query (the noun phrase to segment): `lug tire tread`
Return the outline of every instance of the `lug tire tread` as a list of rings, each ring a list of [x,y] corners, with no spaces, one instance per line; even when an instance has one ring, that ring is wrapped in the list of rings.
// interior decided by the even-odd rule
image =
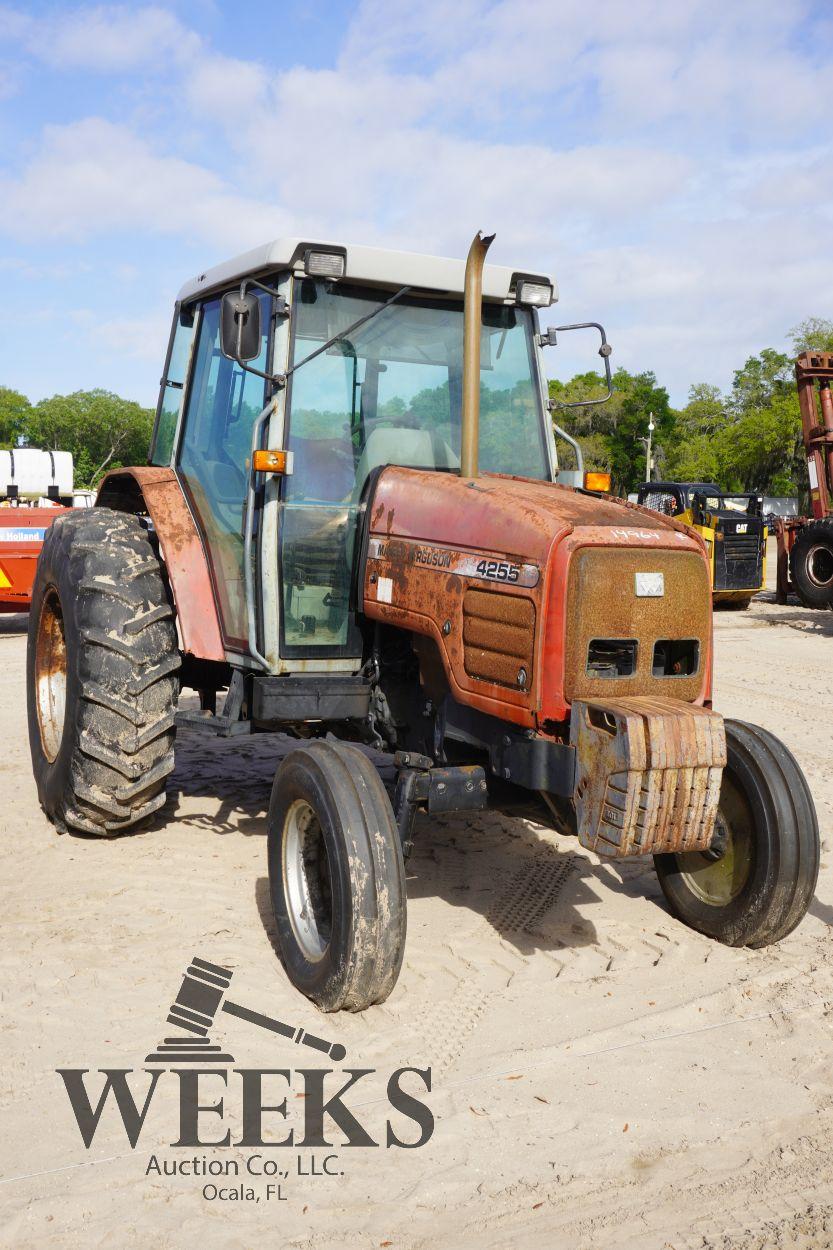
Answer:
[[[30,617],[28,687],[30,740],[41,805],[57,827],[107,837],[134,828],[165,803],[165,783],[174,765],[175,710],[180,662],[173,611],[160,562],[140,521],[135,515],[95,508],[57,518],[47,533],[37,571]],[[52,765],[42,751],[34,694],[34,667],[36,635],[44,593],[54,588],[60,601],[67,644],[67,700],[62,745]]]
[[[827,517],[811,521],[800,530],[790,553],[789,561],[791,578],[797,594],[805,607],[816,610],[827,610],[833,608],[833,584],[827,589],[814,583],[806,569],[806,562],[810,549],[820,542],[828,548],[833,560],[833,518]]]

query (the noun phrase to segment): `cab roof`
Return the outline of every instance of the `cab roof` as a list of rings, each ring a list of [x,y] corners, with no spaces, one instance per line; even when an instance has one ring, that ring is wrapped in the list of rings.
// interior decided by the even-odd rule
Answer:
[[[177,297],[179,302],[188,302],[203,294],[229,285],[242,278],[270,271],[297,267],[302,273],[307,250],[339,252],[345,256],[344,281],[394,286],[407,285],[444,294],[462,295],[464,287],[465,260],[439,257],[410,252],[295,237],[278,239],[250,250],[201,273],[184,284]],[[487,264],[483,273],[483,295],[485,299],[504,300],[513,298],[515,284],[518,277],[550,283],[553,289],[553,302],[559,297],[553,276]]]

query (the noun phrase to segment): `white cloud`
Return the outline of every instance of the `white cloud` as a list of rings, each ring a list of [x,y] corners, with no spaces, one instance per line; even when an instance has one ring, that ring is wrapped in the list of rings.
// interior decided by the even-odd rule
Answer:
[[[159,7],[97,6],[55,11],[45,18],[25,20],[19,12],[9,16],[11,34],[15,32],[31,55],[57,69],[86,69],[109,73],[117,73],[154,65],[161,71],[173,60],[186,60],[197,55],[202,41],[198,35],[184,26],[169,10]]]
[[[221,121],[226,127],[236,130],[255,114],[259,119],[268,100],[269,76],[264,67],[256,63],[220,55],[212,54],[201,57],[189,66],[185,81],[186,99],[194,114],[204,120]]]
[[[159,154],[127,128],[94,117],[67,125],[46,127],[39,151],[17,179],[0,179],[0,229],[12,237],[29,240],[78,239],[117,232],[129,237],[131,233],[197,236],[225,246],[248,245],[280,232],[283,217],[267,203],[239,195],[212,171],[177,157]]]
[[[619,360],[687,381],[696,376],[724,382],[742,357],[827,302],[821,279],[833,205],[826,177],[830,154],[823,138],[833,102],[833,76],[811,50],[818,10],[807,0],[699,0],[675,5],[663,0],[598,0],[590,11],[585,0],[422,0],[365,0],[356,9],[336,62],[328,68],[281,64],[266,46],[248,60],[224,56],[162,6],[62,9],[43,19],[0,8],[0,33],[52,67],[133,76],[164,75],[164,89],[132,117],[59,118],[34,141],[19,166],[0,176],[0,230],[19,240],[124,238],[134,260],[137,240],[170,237],[201,243],[207,264],[279,233],[309,233],[461,255],[476,227],[498,230],[494,260],[556,271],[569,313],[610,317]],[[172,294],[149,290],[147,304]]]
[[[102,320],[96,316],[93,322],[96,347],[102,354],[119,357],[127,357],[144,362],[158,369],[161,365],[170,332],[173,300],[169,303],[142,316],[132,317],[121,317]]]

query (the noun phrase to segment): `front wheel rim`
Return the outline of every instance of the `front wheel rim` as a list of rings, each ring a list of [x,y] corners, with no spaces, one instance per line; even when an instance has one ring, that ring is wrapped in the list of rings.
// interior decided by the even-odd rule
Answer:
[[[53,763],[59,752],[63,736],[66,710],[67,657],[63,615],[60,600],[56,590],[52,588],[45,595],[41,605],[36,638],[35,657],[35,698],[41,746],[49,763]]]
[[[827,589],[833,582],[833,552],[826,544],[816,544],[808,551],[806,565],[809,578],[816,586]]]
[[[706,905],[716,908],[725,908],[739,897],[748,883],[753,870],[755,858],[755,824],[754,817],[746,797],[727,770],[724,774],[718,823],[720,832],[725,838],[725,849],[718,859],[698,850],[676,855],[677,865],[686,885],[693,895]]]
[[[328,948],[332,932],[332,882],[328,855],[321,824],[312,807],[304,800],[298,799],[292,803],[286,815],[282,843],[282,878],[288,918],[298,945],[307,961],[318,962],[323,958]]]

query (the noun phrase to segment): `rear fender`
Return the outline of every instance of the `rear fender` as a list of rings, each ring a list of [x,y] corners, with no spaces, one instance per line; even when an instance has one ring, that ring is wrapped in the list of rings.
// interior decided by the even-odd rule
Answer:
[[[119,469],[107,474],[99,486],[96,505],[129,512],[148,511],[157,535],[173,595],[180,638],[184,652],[199,659],[225,661],[225,655],[209,568],[199,532],[175,472],[169,468],[148,466]]]

